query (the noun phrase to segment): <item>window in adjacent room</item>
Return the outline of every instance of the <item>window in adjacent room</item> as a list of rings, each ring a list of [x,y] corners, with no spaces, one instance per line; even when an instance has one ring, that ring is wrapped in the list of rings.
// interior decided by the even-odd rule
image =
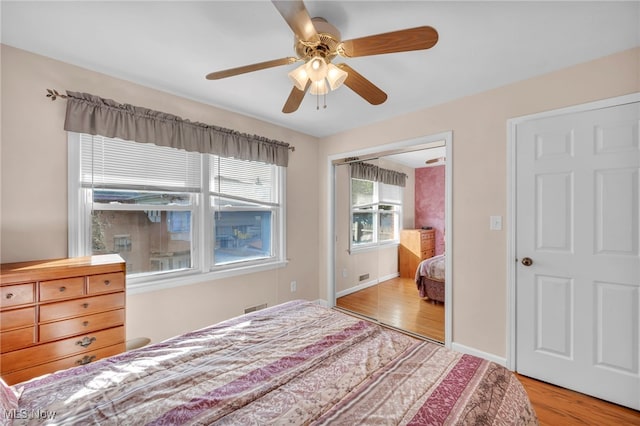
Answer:
[[[402,206],[402,187],[363,179],[351,178],[351,185],[351,248],[355,249],[369,247],[387,243],[397,243],[399,239],[399,227],[401,222]]]
[[[131,251],[131,240],[130,235],[114,235],[113,240],[114,238],[114,245],[113,252],[127,252]]]
[[[164,279],[197,274],[240,273],[257,268],[276,265],[284,261],[284,212],[283,193],[285,172],[283,167],[252,161],[247,161],[98,136],[70,133],[69,143],[70,191],[70,255],[118,253],[126,260],[128,284],[154,284]]]

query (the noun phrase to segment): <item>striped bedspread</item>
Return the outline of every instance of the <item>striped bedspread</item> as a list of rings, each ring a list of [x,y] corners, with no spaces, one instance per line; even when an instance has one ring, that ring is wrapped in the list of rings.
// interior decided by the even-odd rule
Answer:
[[[203,424],[236,425],[297,424],[472,425],[520,425],[537,424],[536,417],[521,385],[511,372],[493,363],[453,351],[308,302],[294,301],[239,317],[150,346],[17,385],[23,388],[18,409],[56,412],[51,424],[148,425]],[[29,423],[28,419],[16,419],[15,424]],[[42,419],[33,419],[33,424],[43,424]]]

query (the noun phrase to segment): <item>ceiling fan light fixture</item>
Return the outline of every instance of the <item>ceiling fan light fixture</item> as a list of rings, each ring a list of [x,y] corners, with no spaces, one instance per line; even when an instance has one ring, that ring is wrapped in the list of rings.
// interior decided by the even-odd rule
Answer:
[[[343,84],[349,74],[343,70],[332,64],[328,64],[327,77],[330,87],[332,91],[337,89]]]
[[[310,93],[313,95],[323,95],[327,94],[329,90],[326,83],[324,79],[318,81],[316,81],[311,84]]]
[[[307,64],[303,64],[292,71],[288,73],[288,76],[298,90],[304,91],[307,83],[309,79],[306,69]]]
[[[327,64],[325,60],[322,56],[318,55],[307,62],[306,67],[306,72],[308,76],[312,82],[317,82],[324,79],[327,75]]]

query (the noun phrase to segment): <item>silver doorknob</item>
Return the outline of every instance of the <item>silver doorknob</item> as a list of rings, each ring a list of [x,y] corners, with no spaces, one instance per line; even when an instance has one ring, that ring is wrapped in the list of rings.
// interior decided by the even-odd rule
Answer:
[[[533,260],[532,259],[528,257],[524,257],[521,262],[524,266],[531,266],[533,264]]]

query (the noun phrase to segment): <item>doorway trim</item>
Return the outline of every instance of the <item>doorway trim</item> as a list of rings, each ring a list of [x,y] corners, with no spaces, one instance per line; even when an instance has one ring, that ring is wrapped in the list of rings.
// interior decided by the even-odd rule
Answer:
[[[437,134],[427,135],[412,139],[387,144],[364,148],[357,150],[328,155],[326,165],[327,169],[327,227],[328,231],[327,236],[327,295],[329,307],[335,307],[336,300],[335,289],[335,243],[336,239],[335,220],[335,161],[343,158],[374,155],[375,154],[388,154],[394,151],[408,150],[412,147],[444,141],[446,156],[445,179],[445,247],[450,254],[454,251],[452,243],[454,230],[452,221],[453,213],[452,193],[453,185],[453,131],[447,131]],[[453,272],[452,266],[453,262],[452,255],[447,255],[445,263],[445,274],[447,278],[445,282],[445,347],[451,348],[452,340],[452,329],[453,307],[452,294]]]
[[[513,118],[507,121],[507,168],[508,172],[507,179],[507,256],[506,260],[507,268],[507,327],[506,344],[507,352],[506,367],[513,371],[517,371],[516,345],[517,341],[516,326],[516,313],[517,269],[516,246],[517,238],[516,231],[517,227],[516,206],[516,186],[517,166],[516,162],[517,146],[516,130],[518,125],[528,121],[580,112],[583,112],[626,104],[640,101],[640,92],[571,106]]]

